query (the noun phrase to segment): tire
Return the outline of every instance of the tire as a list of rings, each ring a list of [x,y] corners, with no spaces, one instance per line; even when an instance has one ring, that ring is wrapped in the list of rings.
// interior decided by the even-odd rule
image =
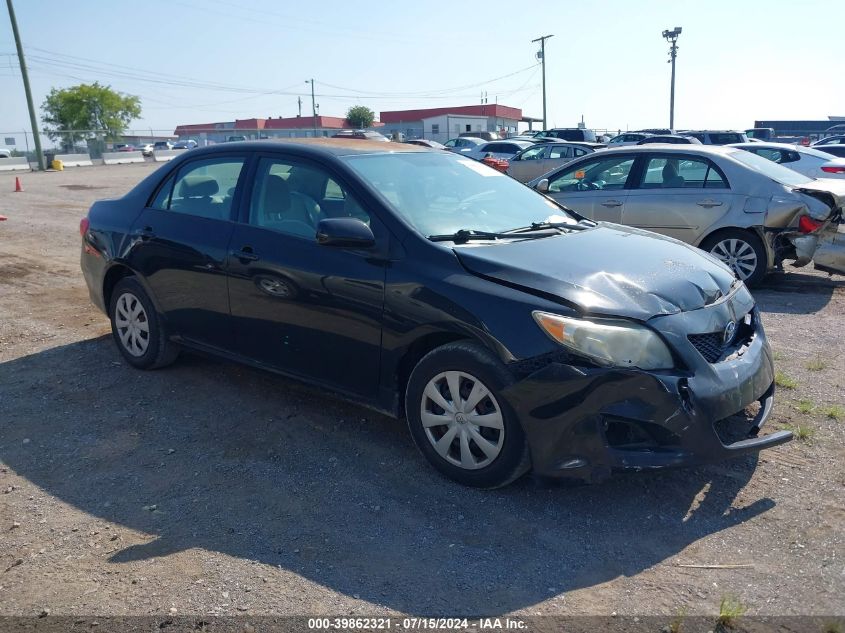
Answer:
[[[729,229],[712,234],[701,243],[700,248],[708,252],[725,263],[749,286],[755,286],[761,283],[767,272],[768,262],[767,254],[762,241],[757,235],[752,232],[739,229]]]
[[[178,346],[168,340],[162,320],[140,283],[133,277],[127,277],[120,280],[112,291],[109,309],[112,333],[118,348],[126,361],[131,365],[139,369],[157,369],[171,364],[179,354]]]
[[[421,359],[411,373],[405,395],[405,410],[410,432],[418,448],[432,465],[444,475],[466,486],[489,489],[501,487],[513,482],[530,469],[530,457],[523,429],[512,409],[501,395],[503,389],[511,383],[512,379],[505,367],[492,353],[480,345],[467,341],[458,341],[434,349]],[[458,385],[460,406],[454,408],[450,385]]]

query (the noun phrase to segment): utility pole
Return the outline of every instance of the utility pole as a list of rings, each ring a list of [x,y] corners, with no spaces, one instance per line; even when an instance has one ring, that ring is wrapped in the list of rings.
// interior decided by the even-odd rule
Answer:
[[[29,114],[35,145],[37,159],[39,170],[45,171],[44,157],[42,152],[41,143],[34,106],[32,98],[27,69],[24,54],[13,7],[12,0],[6,0],[17,51],[28,107]]]
[[[302,102],[301,97],[299,97],[297,98],[298,106],[298,116],[301,117]]]
[[[533,40],[532,43],[541,42],[541,50],[536,54],[541,61],[542,67],[543,119],[543,130],[547,129],[546,91],[546,75],[545,52],[545,40],[554,36],[552,35],[546,35]]]
[[[314,85],[314,78],[305,81],[305,83],[310,83],[311,85],[312,112],[312,117],[314,136],[317,137],[317,125],[315,96]]]
[[[675,27],[672,31],[664,30],[662,34],[665,39],[670,42],[670,49],[669,54],[671,66],[670,110],[670,130],[674,131],[674,106],[675,84],[675,62],[677,55],[677,40],[682,31],[682,27]]]

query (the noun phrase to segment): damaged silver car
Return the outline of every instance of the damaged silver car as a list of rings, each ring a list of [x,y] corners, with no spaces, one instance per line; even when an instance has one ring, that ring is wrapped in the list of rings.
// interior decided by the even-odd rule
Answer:
[[[738,277],[751,286],[761,282],[766,273],[788,261],[799,267],[812,262],[816,268],[827,272],[845,274],[845,226],[842,222],[845,199],[845,182],[807,177],[752,153],[729,147],[653,145],[605,150],[573,161],[528,183],[533,187],[590,219],[638,227],[681,240],[709,252],[730,266]]]

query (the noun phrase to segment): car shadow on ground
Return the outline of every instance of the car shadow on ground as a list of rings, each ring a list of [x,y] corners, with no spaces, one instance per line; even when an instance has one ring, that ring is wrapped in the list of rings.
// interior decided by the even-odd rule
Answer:
[[[127,546],[112,554],[106,565],[120,565],[197,547],[286,569],[333,590],[412,614],[495,614],[527,607],[561,593],[633,575],[670,559],[691,544],[764,513],[775,505],[765,497],[743,506],[735,499],[755,471],[755,457],[715,468],[618,476],[598,486],[550,485],[527,478],[505,489],[485,492],[464,488],[443,479],[429,468],[413,446],[404,425],[266,372],[184,354],[173,368],[141,373],[123,363],[110,339],[102,336],[0,364],[0,461],[59,500],[91,515],[149,535],[149,541]]]
[[[764,279],[763,283],[752,290],[753,294],[760,303],[762,311],[789,314],[811,314],[822,310],[831,300],[834,294],[845,293],[845,277],[840,275],[824,276],[817,272],[789,267],[785,272],[776,272],[769,275]]]

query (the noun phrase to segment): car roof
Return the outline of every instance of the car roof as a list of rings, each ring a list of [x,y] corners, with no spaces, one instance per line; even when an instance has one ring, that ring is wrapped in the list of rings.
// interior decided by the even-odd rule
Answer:
[[[608,154],[629,153],[641,153],[648,152],[671,153],[688,154],[693,153],[726,155],[734,152],[737,148],[729,146],[696,144],[678,144],[670,143],[666,144],[654,143],[656,144],[636,145],[603,149],[600,154],[603,156]]]
[[[703,130],[686,130],[678,132],[679,135],[686,135],[694,133],[715,133],[722,134],[727,133],[744,134],[744,131],[734,130],[715,130],[705,129]]]
[[[537,144],[531,141],[516,139],[498,139],[490,141],[485,141],[484,146],[497,143],[511,143],[525,148],[538,146]]]
[[[342,156],[362,154],[367,154],[403,152],[427,152],[436,151],[425,147],[417,145],[398,143],[386,143],[360,139],[302,138],[293,138],[281,140],[271,139],[217,144],[203,148],[199,148],[195,151],[205,153],[229,152],[238,150],[265,151],[269,149],[283,149],[296,148],[302,152],[318,157],[327,155]]]
[[[728,145],[731,147],[743,148],[750,147],[757,149],[764,149],[768,148],[793,150],[802,149],[802,146],[796,144],[761,141],[760,142],[737,143]]]

